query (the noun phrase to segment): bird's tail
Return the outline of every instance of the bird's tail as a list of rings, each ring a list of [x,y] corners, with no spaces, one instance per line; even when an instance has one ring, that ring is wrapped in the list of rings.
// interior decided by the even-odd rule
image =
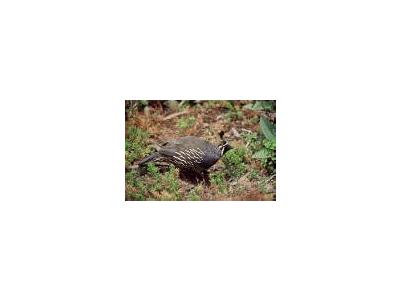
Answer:
[[[155,160],[160,157],[159,153],[157,152],[154,153],[146,157],[140,161],[138,163],[139,167],[140,166]]]

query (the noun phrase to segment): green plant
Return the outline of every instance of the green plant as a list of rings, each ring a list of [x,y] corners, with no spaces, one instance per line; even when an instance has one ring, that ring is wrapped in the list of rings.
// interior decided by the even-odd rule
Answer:
[[[200,194],[202,191],[202,186],[197,186],[191,190],[188,194],[188,200],[193,201],[197,201],[201,200],[201,198]]]
[[[137,171],[133,170],[131,171],[126,173],[125,175],[125,179],[126,197],[131,200],[146,200],[147,187],[141,179],[140,181]]]
[[[218,190],[222,193],[226,193],[227,191],[227,186],[224,172],[215,172],[210,175],[210,180],[212,184],[217,186]]]
[[[276,101],[274,100],[258,100],[253,103],[248,104],[242,107],[245,109],[255,110],[260,111],[275,111],[276,107]]]
[[[160,177],[160,174],[158,169],[155,165],[154,163],[148,163],[147,166],[147,171],[149,175],[157,179],[161,178]]]
[[[275,141],[276,137],[276,130],[274,125],[272,124],[274,123],[269,122],[268,119],[263,116],[260,119],[260,125],[262,132],[264,135],[266,139]]]
[[[259,123],[259,117],[257,116],[252,117],[249,121],[249,123],[254,125],[258,123]]]
[[[276,132],[275,125],[263,116],[260,119],[260,123],[261,135],[252,132],[248,132],[241,134],[249,150],[252,154],[252,158],[259,160],[262,166],[267,169],[268,173],[276,173]]]
[[[180,198],[179,192],[180,186],[178,178],[178,173],[174,166],[170,166],[167,172],[163,174],[160,171],[152,162],[147,165],[147,172],[145,176],[140,176],[136,170],[126,173],[125,179],[126,187],[126,197],[131,200],[148,200],[152,199],[163,200],[176,200]]]
[[[248,148],[251,152],[252,153],[253,153],[258,150],[261,146],[261,141],[257,133],[250,132],[246,132],[242,134],[244,141],[245,141]]]
[[[243,113],[240,108],[237,108],[234,103],[235,101],[230,100],[232,101],[226,101],[226,106],[228,109],[228,111],[225,116],[228,121],[240,120],[243,119]]]
[[[193,116],[189,116],[191,117],[182,117],[178,120],[177,127],[180,129],[185,129],[190,127],[194,125],[196,121],[196,118]]]
[[[261,179],[258,183],[258,188],[260,192],[265,194],[266,193],[268,192],[267,183],[266,178],[265,177]]]
[[[269,173],[276,173],[276,133],[275,126],[271,123],[264,117],[261,117],[260,124],[261,130],[264,136],[260,144],[256,144],[255,148],[251,149],[254,151],[256,149],[258,150],[253,154],[252,158],[259,159],[263,167],[267,169]]]
[[[258,171],[256,170],[251,170],[248,177],[250,181],[257,180],[260,178],[260,175]]]
[[[244,148],[237,148],[229,151],[224,155],[223,160],[224,165],[225,163],[226,170],[226,174],[230,177],[236,178],[242,176],[246,171],[245,161],[246,149]]]
[[[132,164],[136,160],[143,157],[150,152],[150,149],[147,147],[146,142],[149,136],[147,132],[139,128],[135,127],[130,127],[126,133],[125,144],[125,163],[127,166]]]
[[[173,198],[177,199],[179,195],[178,194],[178,193],[180,186],[178,179],[178,173],[175,167],[171,165],[168,171],[163,175],[161,180],[162,184],[162,185],[167,192],[173,195]]]
[[[266,168],[269,171],[275,172],[276,162],[276,144],[275,140],[270,140],[264,139],[262,145],[263,145],[261,149],[255,153],[254,153],[252,157],[261,161],[262,166]]]
[[[139,105],[140,107],[144,107],[149,105],[149,100],[138,100]]]
[[[218,105],[220,105],[219,101],[217,100],[207,100],[209,101],[205,101],[205,104],[207,108],[211,108],[212,109],[218,107]]]
[[[154,163],[149,163],[147,166],[148,177],[149,177],[152,179],[151,184],[148,185],[148,190],[151,192],[157,192],[162,190],[161,177],[158,167],[155,166]]]

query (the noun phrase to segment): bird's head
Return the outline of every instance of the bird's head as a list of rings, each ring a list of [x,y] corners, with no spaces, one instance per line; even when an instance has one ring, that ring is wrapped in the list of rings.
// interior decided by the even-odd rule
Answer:
[[[229,145],[227,141],[223,138],[224,134],[224,131],[222,131],[219,133],[220,139],[221,137],[221,142],[218,146],[218,147],[221,152],[221,157],[228,151],[232,149],[233,149],[233,147]]]

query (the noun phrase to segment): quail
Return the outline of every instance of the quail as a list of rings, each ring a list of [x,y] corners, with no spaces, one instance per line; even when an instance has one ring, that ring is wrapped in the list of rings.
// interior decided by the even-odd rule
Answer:
[[[197,174],[203,174],[212,166],[228,151],[233,148],[223,139],[223,131],[220,135],[222,142],[217,146],[197,137],[191,136],[182,137],[172,141],[170,141],[162,145],[158,151],[150,155],[138,162],[139,167],[151,162],[164,162],[171,163],[179,169],[183,171],[188,171]]]

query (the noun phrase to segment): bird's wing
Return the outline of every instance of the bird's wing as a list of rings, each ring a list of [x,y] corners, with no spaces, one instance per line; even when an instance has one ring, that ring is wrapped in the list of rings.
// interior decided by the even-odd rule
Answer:
[[[175,153],[185,149],[185,146],[183,142],[181,141],[173,141],[169,142],[159,150],[160,153],[167,156],[173,156],[177,154]]]

